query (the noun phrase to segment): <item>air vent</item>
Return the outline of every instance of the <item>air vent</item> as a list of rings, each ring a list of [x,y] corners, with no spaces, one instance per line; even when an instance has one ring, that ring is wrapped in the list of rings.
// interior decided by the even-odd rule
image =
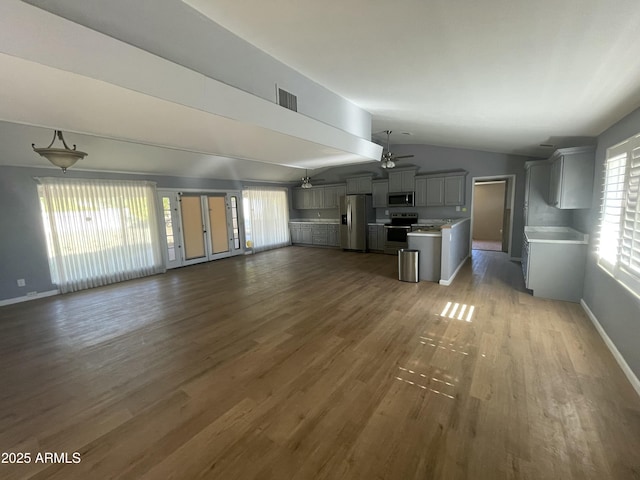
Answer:
[[[281,106],[291,110],[297,112],[297,97],[291,93],[279,88],[278,89],[278,104]]]

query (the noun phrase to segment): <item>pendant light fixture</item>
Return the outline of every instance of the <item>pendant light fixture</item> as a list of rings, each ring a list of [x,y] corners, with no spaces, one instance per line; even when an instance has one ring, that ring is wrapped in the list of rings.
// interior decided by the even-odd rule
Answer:
[[[65,174],[67,169],[75,164],[79,160],[84,158],[88,153],[76,150],[76,144],[73,145],[73,149],[69,148],[64,139],[62,131],[56,130],[55,129],[52,141],[47,148],[36,148],[34,143],[32,147],[34,151],[48,160],[54,165],[62,169]],[[61,142],[64,148],[51,148],[57,138]]]
[[[308,172],[309,171],[305,170],[305,177],[302,177],[302,181],[301,188],[307,189],[312,187],[312,185],[310,181],[310,177],[308,176]]]

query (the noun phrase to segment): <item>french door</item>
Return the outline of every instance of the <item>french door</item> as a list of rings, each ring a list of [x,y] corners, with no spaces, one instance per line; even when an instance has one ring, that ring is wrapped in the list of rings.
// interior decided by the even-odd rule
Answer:
[[[243,253],[241,235],[239,192],[185,193],[166,191],[159,191],[160,202],[163,208],[163,236],[166,240],[166,254],[167,268],[171,268],[219,259]]]

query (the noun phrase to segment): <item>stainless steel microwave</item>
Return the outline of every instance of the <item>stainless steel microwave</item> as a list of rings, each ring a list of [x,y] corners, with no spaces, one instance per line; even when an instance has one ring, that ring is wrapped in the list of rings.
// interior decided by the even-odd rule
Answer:
[[[388,193],[388,206],[393,207],[414,206],[414,192],[408,192],[404,193]]]

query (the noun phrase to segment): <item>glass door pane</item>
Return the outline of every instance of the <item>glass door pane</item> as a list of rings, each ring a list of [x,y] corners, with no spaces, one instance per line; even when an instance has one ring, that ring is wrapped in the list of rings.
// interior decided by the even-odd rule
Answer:
[[[202,205],[200,196],[185,196],[181,197],[181,211],[183,231],[185,255],[185,261],[193,263],[194,260],[202,259],[206,258]]]
[[[229,251],[229,244],[227,228],[227,221],[225,196],[208,196],[209,225],[209,234],[211,245],[211,255],[216,255]]]

